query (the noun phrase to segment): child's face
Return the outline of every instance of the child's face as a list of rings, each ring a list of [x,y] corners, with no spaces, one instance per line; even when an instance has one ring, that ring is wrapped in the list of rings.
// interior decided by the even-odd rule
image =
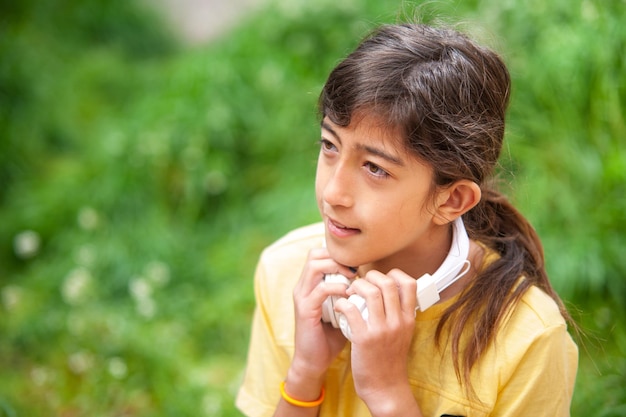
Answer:
[[[407,152],[397,134],[377,123],[374,117],[355,118],[349,127],[340,127],[325,117],[322,124],[322,137],[316,177],[316,194],[319,208],[325,224],[327,246],[332,257],[341,264],[354,267],[371,263],[379,270],[401,266],[428,247],[428,235],[433,225],[429,207],[432,178],[432,169]]]

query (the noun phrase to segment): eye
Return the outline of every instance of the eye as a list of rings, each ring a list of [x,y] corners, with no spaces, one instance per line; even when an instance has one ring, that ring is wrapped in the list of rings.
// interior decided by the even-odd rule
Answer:
[[[389,177],[389,174],[383,169],[377,165],[370,162],[366,162],[364,165],[367,170],[368,173],[376,177],[381,178],[385,178]]]
[[[320,141],[321,149],[324,151],[333,152],[337,151],[337,149],[335,145],[331,142],[326,139],[322,138]]]

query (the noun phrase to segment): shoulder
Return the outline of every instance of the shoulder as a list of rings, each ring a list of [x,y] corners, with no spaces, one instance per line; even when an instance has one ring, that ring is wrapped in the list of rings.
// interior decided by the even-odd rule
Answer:
[[[286,234],[264,249],[261,254],[257,270],[257,279],[262,281],[267,285],[272,285],[289,281],[295,282],[299,276],[305,263],[310,249],[324,246],[324,230],[323,223],[317,223],[298,228],[291,231]]]
[[[497,337],[496,348],[507,357],[507,363],[515,364],[521,361],[549,361],[553,358],[566,357],[574,363],[577,355],[577,348],[567,329],[567,323],[561,314],[557,303],[539,287],[531,286],[513,308],[508,318],[503,324]]]
[[[545,343],[551,340],[558,343],[558,339],[569,339],[567,324],[560,312],[558,305],[551,297],[538,287],[531,285],[525,292],[519,301],[515,304],[502,324],[497,336],[500,346],[506,346],[507,351],[515,355],[524,355],[524,351],[537,342]]]
[[[562,315],[556,302],[547,294],[542,290],[535,286],[531,286],[522,297],[512,313],[512,319],[517,322],[522,323],[531,330],[539,331],[556,326],[559,327],[566,327],[566,323]]]

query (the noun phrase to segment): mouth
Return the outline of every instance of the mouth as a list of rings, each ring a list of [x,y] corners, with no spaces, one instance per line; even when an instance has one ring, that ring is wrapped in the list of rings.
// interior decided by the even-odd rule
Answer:
[[[348,227],[328,217],[326,223],[328,232],[332,235],[338,237],[348,237],[353,236],[360,233],[360,229]]]

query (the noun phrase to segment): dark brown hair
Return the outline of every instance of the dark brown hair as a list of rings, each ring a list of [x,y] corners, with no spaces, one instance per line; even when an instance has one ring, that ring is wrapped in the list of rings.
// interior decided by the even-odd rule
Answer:
[[[444,328],[448,323],[457,377],[471,387],[469,375],[472,367],[490,343],[512,307],[532,284],[539,287],[556,301],[565,319],[572,320],[549,282],[545,269],[542,245],[534,229],[506,198],[489,185],[501,151],[505,128],[505,116],[510,94],[510,75],[502,59],[494,52],[477,44],[456,30],[416,24],[382,26],[368,37],[331,72],[320,96],[319,109],[322,117],[328,117],[336,124],[348,126],[357,113],[375,115],[404,134],[407,149],[434,168],[434,189],[465,179],[473,181],[481,187],[482,197],[478,205],[463,216],[470,238],[481,242],[499,254],[499,258],[479,274],[451,307],[444,314],[437,330],[436,337],[440,344]],[[463,331],[471,324],[473,335],[461,344]]]

